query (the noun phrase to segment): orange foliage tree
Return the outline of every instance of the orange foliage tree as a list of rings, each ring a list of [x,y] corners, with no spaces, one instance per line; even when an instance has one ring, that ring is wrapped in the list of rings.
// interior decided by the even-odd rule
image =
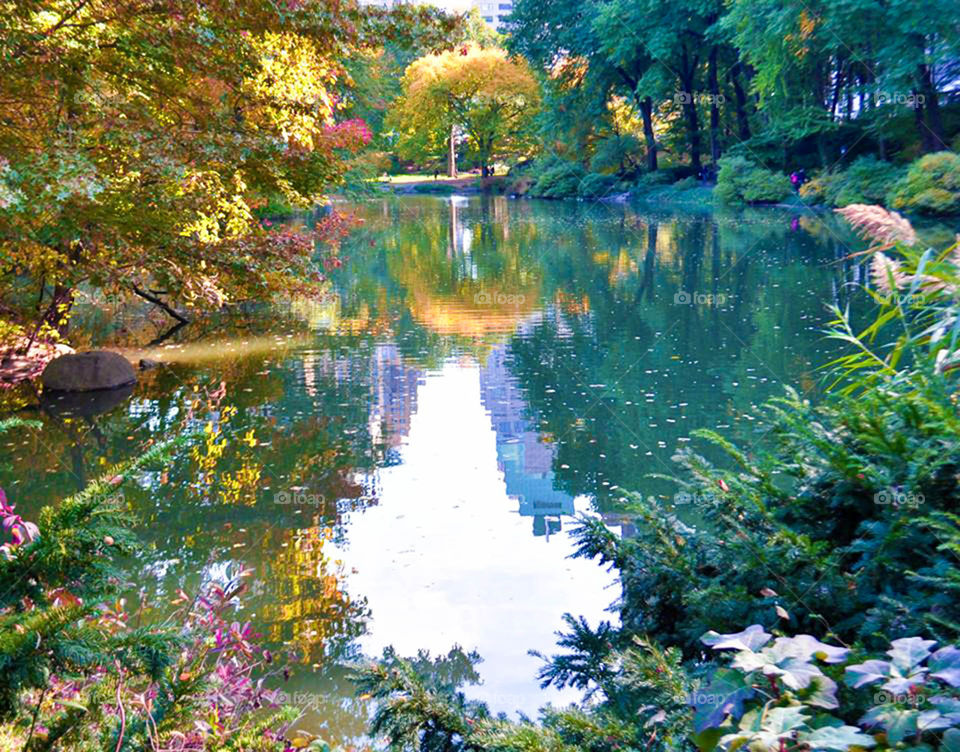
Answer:
[[[139,294],[173,312],[284,293],[316,293],[323,274],[314,262],[316,232],[275,231],[259,221],[254,210],[266,197],[278,197],[295,206],[315,206],[340,178],[346,157],[370,138],[363,121],[338,121],[336,85],[342,74],[339,59],[373,33],[383,34],[386,23],[346,0],[0,0],[0,317],[17,332],[54,337],[61,331],[77,288],[109,295]],[[343,231],[335,216],[318,225],[327,240]]]
[[[445,139],[455,127],[466,135],[469,149],[481,164],[484,176],[488,175],[492,160],[526,154],[532,146],[532,119],[540,104],[539,86],[524,59],[510,57],[505,50],[492,47],[485,48],[470,44],[452,50],[419,58],[406,69],[403,81],[403,93],[390,119],[399,136],[397,150],[413,159],[442,151]]]

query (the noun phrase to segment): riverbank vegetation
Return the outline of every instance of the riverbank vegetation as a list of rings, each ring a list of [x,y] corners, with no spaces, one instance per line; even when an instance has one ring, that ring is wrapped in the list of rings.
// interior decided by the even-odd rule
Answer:
[[[283,708],[276,692],[265,687],[264,679],[281,672],[269,651],[262,648],[251,625],[229,621],[232,609],[245,588],[242,572],[223,586],[209,582],[197,593],[178,592],[170,609],[145,600],[129,605],[121,593],[131,585],[123,560],[141,551],[132,528],[136,521],[124,505],[123,487],[138,473],[169,460],[170,445],[155,445],[134,461],[115,468],[77,494],[43,510],[37,523],[23,518],[0,488],[0,510],[5,538],[0,548],[0,576],[5,584],[0,601],[0,748],[7,750],[178,750],[201,749],[279,750],[295,713]],[[34,427],[15,419],[0,424],[2,431]]]
[[[632,161],[651,173],[666,166],[684,168],[689,176],[716,179],[724,156],[750,160],[756,167],[783,174],[799,171],[826,177],[845,173],[856,159],[868,155],[904,168],[923,155],[953,150],[960,126],[956,87],[957,39],[928,23],[925,3],[910,3],[896,9],[867,4],[808,6],[740,0],[730,3],[635,3],[518,0],[508,23],[508,46],[542,71],[547,98],[554,104],[541,119],[542,142],[551,156],[582,164],[609,140],[629,135],[637,139]],[[953,212],[941,202],[927,201],[930,211]],[[950,9],[948,25],[957,22]]]

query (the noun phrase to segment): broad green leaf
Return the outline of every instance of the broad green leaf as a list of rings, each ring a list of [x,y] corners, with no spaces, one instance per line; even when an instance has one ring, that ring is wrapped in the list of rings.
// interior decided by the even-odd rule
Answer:
[[[790,731],[805,725],[807,718],[804,712],[804,707],[800,705],[784,707],[774,707],[764,713],[762,719],[762,730],[781,736]]]
[[[718,728],[707,728],[693,735],[690,737],[700,752],[712,752],[715,748],[723,735],[723,731]]]
[[[947,646],[933,653],[928,662],[928,667],[931,673],[931,677],[939,679],[953,687],[960,687],[960,649],[953,646]]]
[[[844,725],[837,727],[824,727],[816,729],[808,733],[803,733],[798,737],[799,741],[814,750],[834,750],[842,752],[852,747],[874,747],[876,743],[873,737],[861,732],[858,727]]]
[[[691,704],[694,708],[694,727],[697,732],[721,725],[728,715],[738,719],[743,712],[743,702],[754,696],[755,691],[749,681],[749,677],[738,671],[729,669],[718,669],[713,675],[709,684],[695,691],[691,696]]]
[[[891,649],[887,651],[887,655],[891,656],[892,664],[904,674],[920,664],[931,654],[931,649],[937,642],[933,640],[925,640],[919,637],[897,639],[891,643]]]
[[[773,637],[759,625],[751,625],[739,633],[721,634],[711,630],[701,637],[701,642],[716,649],[730,649],[755,651],[762,647]]]
[[[960,752],[960,730],[952,728],[943,733],[941,748],[944,752]]]
[[[916,734],[918,729],[917,723],[919,716],[919,711],[913,710],[905,710],[891,709],[882,715],[882,727],[886,730],[888,739],[893,744],[897,744],[905,738]]]
[[[842,662],[849,656],[850,650],[845,648],[829,645],[818,640],[810,635],[798,635],[792,638],[785,638],[795,645],[801,650],[824,662],[832,664]]]
[[[808,689],[809,693],[802,696],[804,702],[812,706],[828,709],[834,709],[839,706],[836,695],[837,689],[837,685],[831,678],[824,676],[819,676],[814,679]]]
[[[758,670],[769,676],[779,676],[786,686],[792,689],[802,689],[808,687],[814,678],[822,675],[820,669],[808,661],[813,657],[812,647],[809,642],[788,638],[778,638],[772,645],[764,648],[759,652],[743,651],[738,653],[731,665],[748,672]]]
[[[858,688],[885,679],[889,676],[891,666],[888,662],[872,659],[859,664],[855,664],[845,668],[845,682],[854,688]]]

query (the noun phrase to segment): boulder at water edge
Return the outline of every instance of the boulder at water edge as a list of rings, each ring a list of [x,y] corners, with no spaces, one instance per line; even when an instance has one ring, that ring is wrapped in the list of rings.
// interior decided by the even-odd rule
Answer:
[[[134,368],[127,359],[120,354],[108,351],[91,351],[60,356],[47,364],[41,376],[41,382],[45,390],[57,391],[80,392],[115,388],[133,383],[137,380]]]

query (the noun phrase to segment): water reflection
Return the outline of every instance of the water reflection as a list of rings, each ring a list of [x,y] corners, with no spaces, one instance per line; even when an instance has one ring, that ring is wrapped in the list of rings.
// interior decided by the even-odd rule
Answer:
[[[507,346],[499,345],[490,352],[480,373],[481,400],[496,436],[497,465],[504,478],[507,495],[518,504],[520,517],[533,517],[532,528],[534,536],[549,536],[562,530],[562,516],[571,516],[575,513],[574,498],[556,487],[553,471],[555,448],[536,429],[532,420],[527,418],[528,409],[525,395],[509,370],[507,363]]]
[[[599,620],[614,597],[609,574],[589,562],[568,560],[572,514],[588,510],[629,536],[630,524],[618,501],[624,489],[669,497],[673,488],[648,476],[672,471],[671,455],[701,427],[762,441],[754,407],[789,384],[814,397],[819,383],[815,365],[827,359],[825,302],[847,303],[863,269],[847,256],[849,236],[829,221],[774,212],[666,214],[623,207],[476,199],[409,198],[353,206],[365,224],[350,237],[327,300],[239,310],[185,328],[160,346],[150,346],[156,322],[133,315],[104,324],[103,340],[161,364],[144,374],[130,401],[90,415],[44,407],[27,388],[1,395],[8,407],[46,421],[44,433],[3,436],[7,464],[0,482],[28,514],[164,435],[193,432],[166,469],[143,473],[126,498],[144,521],[143,585],[162,598],[244,565],[253,570],[249,611],[302,662],[289,691],[312,694],[311,723],[335,742],[356,740],[366,720],[346,678],[349,662],[394,644],[405,655],[423,648],[444,654],[454,642],[481,652],[483,685],[474,691],[498,710],[535,711],[540,702],[565,698],[539,693],[530,648],[548,649],[566,611]]]

